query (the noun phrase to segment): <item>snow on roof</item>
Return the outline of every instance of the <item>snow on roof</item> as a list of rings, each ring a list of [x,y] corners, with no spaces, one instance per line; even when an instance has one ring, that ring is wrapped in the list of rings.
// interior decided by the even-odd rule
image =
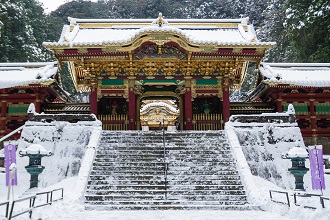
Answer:
[[[152,102],[150,103],[149,103],[144,106],[143,107],[140,111],[140,112],[144,112],[145,111],[149,108],[154,107],[165,107],[169,109],[170,109],[170,111],[178,113],[179,111],[179,110],[168,104],[164,102]]]
[[[69,21],[71,25],[73,25],[77,23],[133,23],[151,23],[155,21],[155,19],[83,19],[68,17],[68,21]],[[239,19],[163,19],[170,23],[240,23],[247,24],[248,20],[248,18],[243,18]]]
[[[57,62],[33,62],[29,63],[0,63],[0,88],[7,88],[29,84],[50,83],[56,80],[52,78],[57,72],[58,68],[57,66]]]
[[[140,34],[147,33],[166,33],[177,34],[182,36],[192,43],[199,44],[214,44],[224,46],[235,45],[248,46],[275,45],[275,42],[262,42],[258,41],[256,34],[252,25],[247,25],[247,18],[239,19],[169,19],[163,20],[165,25],[157,25],[157,20],[147,19],[83,19],[69,18],[70,26],[67,25],[63,27],[62,33],[58,42],[44,42],[43,46],[63,46],[67,47],[82,46],[101,46],[105,44],[109,44],[128,43]],[[234,26],[218,26],[219,23],[231,23],[235,23]],[[95,24],[111,23],[113,24],[106,26],[100,26]],[[87,27],[85,23],[89,24]]]
[[[326,87],[330,87],[330,63],[261,63],[260,72],[265,78],[264,82],[274,83],[279,84],[287,84],[301,86]]]

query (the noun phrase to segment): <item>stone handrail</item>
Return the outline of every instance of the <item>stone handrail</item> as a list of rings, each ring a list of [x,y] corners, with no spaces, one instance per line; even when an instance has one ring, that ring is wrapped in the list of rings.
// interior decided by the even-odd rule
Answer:
[[[79,121],[97,121],[97,119],[95,115],[93,114],[39,114],[29,113],[28,115],[28,119],[29,121],[42,122],[62,121],[66,121],[71,123],[75,123]]]
[[[294,114],[282,113],[262,113],[264,114],[256,115],[232,115],[229,120],[231,122],[250,123],[274,123],[272,122],[279,123],[295,123],[295,116]]]

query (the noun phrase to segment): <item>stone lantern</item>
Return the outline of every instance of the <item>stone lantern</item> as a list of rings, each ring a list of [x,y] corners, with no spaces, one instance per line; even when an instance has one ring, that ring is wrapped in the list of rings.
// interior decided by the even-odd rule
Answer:
[[[307,172],[309,169],[305,167],[305,161],[307,157],[308,159],[308,153],[305,148],[300,147],[298,143],[297,142],[296,146],[289,150],[286,154],[281,156],[284,159],[291,159],[292,165],[292,167],[288,169],[294,176],[295,178],[295,190],[298,191],[305,191],[304,186],[303,177]]]
[[[40,142],[38,138],[36,138],[33,143],[24,150],[18,152],[22,158],[24,156],[29,156],[29,165],[25,167],[27,171],[31,176],[30,183],[30,188],[38,187],[38,175],[43,172],[43,171],[45,167],[41,165],[41,161],[42,157],[47,156],[51,156],[52,154],[51,152],[46,150],[42,145],[38,144]]]

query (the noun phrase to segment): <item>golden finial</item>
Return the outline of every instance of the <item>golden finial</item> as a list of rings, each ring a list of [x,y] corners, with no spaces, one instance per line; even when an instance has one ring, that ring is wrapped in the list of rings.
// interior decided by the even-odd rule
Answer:
[[[153,20],[152,25],[159,25],[157,26],[162,27],[164,25],[168,25],[168,22],[163,19],[162,12],[161,14],[160,12],[158,17],[154,22]]]

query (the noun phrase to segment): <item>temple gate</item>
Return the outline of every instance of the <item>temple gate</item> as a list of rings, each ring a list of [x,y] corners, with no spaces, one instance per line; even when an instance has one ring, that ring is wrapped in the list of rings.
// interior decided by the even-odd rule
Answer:
[[[173,125],[173,121],[180,125],[180,129],[191,130],[215,130],[223,128],[223,123],[229,120],[230,112],[230,89],[239,89],[248,65],[252,61],[257,67],[267,51],[276,43],[258,41],[252,26],[247,24],[248,19],[163,19],[161,13],[156,20],[148,19],[79,19],[69,18],[70,25],[65,25],[59,42],[45,42],[44,46],[52,50],[60,63],[68,62],[71,75],[77,90],[90,92],[90,109],[103,123],[103,129],[120,130],[130,130],[141,129],[141,117],[147,117],[141,111],[142,101],[152,99],[156,101],[167,100],[176,100],[178,113],[173,120],[166,120]]]

